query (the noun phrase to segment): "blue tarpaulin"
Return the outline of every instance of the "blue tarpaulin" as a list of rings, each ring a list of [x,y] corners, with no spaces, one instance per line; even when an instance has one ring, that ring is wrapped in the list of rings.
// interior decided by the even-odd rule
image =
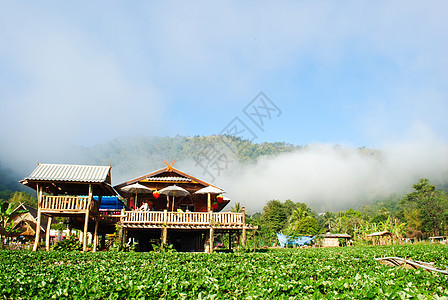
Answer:
[[[284,248],[286,244],[287,245],[291,245],[302,246],[309,244],[315,237],[309,237],[305,236],[297,237],[292,237],[284,235],[285,234],[276,233],[281,247]]]
[[[101,200],[100,210],[120,210],[124,207],[124,203],[120,200],[119,200],[117,196],[103,196]],[[93,197],[93,198],[98,201],[98,197],[96,196]]]

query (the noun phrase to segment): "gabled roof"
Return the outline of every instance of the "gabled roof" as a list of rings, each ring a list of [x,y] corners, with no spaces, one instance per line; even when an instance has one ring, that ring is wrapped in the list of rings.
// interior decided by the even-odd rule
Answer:
[[[89,185],[92,185],[93,191],[95,195],[115,195],[117,194],[111,186],[111,166],[72,165],[60,164],[38,164],[35,170],[27,177],[20,182],[23,184],[36,190],[38,185],[39,185],[47,192],[54,194],[62,194],[87,195],[89,191]]]
[[[114,188],[118,190],[120,188],[124,186],[143,181],[154,182],[157,180],[157,182],[164,182],[171,183],[174,181],[182,181],[194,183],[198,183],[204,186],[210,186],[211,184],[197,178],[177,169],[169,165],[165,168],[163,168],[153,172],[114,186]],[[172,176],[172,173],[179,175],[177,176]],[[166,175],[164,176],[156,176],[158,175]]]
[[[20,203],[19,206],[16,207],[13,212],[15,212],[19,210],[26,210],[27,212],[21,214],[28,214],[33,218],[36,225],[37,225],[38,211],[37,209],[31,206],[27,205],[23,203]],[[41,217],[41,229],[44,233],[45,232],[47,227],[48,221],[48,217],[44,214],[42,214]],[[18,224],[14,225],[17,226]]]
[[[101,166],[79,165],[51,164],[38,164],[35,170],[26,178],[23,180],[30,181],[59,181],[72,182],[95,183],[106,182],[110,183],[110,174],[111,166]]]

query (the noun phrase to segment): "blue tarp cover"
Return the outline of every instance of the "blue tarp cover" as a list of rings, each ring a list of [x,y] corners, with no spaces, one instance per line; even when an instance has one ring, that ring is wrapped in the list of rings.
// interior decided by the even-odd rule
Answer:
[[[292,245],[303,246],[308,244],[316,237],[309,237],[305,236],[299,237],[292,237],[284,235],[285,234],[276,233],[281,247],[284,248],[286,244],[287,245]]]
[[[124,207],[124,203],[120,200],[119,200],[117,196],[103,196],[101,200],[100,210],[120,210]],[[93,198],[98,201],[98,197],[96,196],[93,197]]]

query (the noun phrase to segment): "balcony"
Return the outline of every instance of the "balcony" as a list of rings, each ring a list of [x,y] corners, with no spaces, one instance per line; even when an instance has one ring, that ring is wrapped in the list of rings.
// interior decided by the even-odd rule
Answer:
[[[43,195],[41,199],[40,208],[42,212],[53,213],[69,214],[76,213],[84,213],[88,211],[88,210],[93,213],[97,213],[99,209],[99,204],[96,200],[92,199],[89,206],[89,196],[57,196]]]
[[[219,229],[232,229],[253,228],[245,223],[245,217],[244,213],[222,212],[215,213],[211,212],[170,212],[166,211],[122,211],[121,218],[121,222],[125,228],[160,228],[165,227],[169,228],[204,229],[214,228]]]

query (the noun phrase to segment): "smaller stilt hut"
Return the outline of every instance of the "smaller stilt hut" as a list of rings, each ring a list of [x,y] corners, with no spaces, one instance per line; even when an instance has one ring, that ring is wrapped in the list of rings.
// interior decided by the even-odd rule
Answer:
[[[43,216],[48,217],[46,236],[46,250],[49,251],[50,228],[53,217],[69,217],[77,220],[78,223],[83,224],[83,251],[87,251],[87,232],[94,231],[93,247],[93,251],[96,251],[97,241],[97,234],[99,219],[99,210],[102,196],[112,196],[117,194],[111,185],[111,166],[105,166],[72,165],[56,164],[38,164],[35,170],[28,177],[21,181],[21,183],[37,191],[38,208],[37,215],[36,236],[33,251],[37,250]],[[98,196],[97,201],[93,196]]]

